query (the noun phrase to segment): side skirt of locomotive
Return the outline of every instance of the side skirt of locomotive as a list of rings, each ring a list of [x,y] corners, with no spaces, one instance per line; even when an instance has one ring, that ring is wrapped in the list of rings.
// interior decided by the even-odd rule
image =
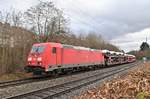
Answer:
[[[48,69],[42,68],[41,66],[37,66],[31,67],[33,66],[27,66],[24,68],[26,72],[29,72],[27,73],[31,72],[35,75],[47,74],[51,74],[55,73],[56,74],[64,72],[63,73],[69,72],[73,72],[83,70],[89,70],[98,68],[106,66],[105,65],[105,63],[101,62],[103,63],[99,63],[87,64],[76,64],[62,65],[52,65],[54,66],[50,65]]]
[[[67,69],[72,68],[73,69],[80,68],[84,68],[82,69],[86,68],[84,69],[89,68],[99,67],[103,67],[106,65],[103,63],[94,63],[90,64],[74,64],[62,65],[48,66],[51,67],[46,70],[47,71],[52,71],[58,69]]]

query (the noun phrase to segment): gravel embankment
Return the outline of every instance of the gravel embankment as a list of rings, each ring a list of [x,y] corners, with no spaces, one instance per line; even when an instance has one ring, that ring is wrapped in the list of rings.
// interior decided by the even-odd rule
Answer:
[[[144,64],[133,70],[132,70],[125,75],[126,76],[121,76],[114,79],[110,81],[104,83],[83,93],[78,96],[71,97],[74,99],[150,99],[150,62],[148,62]]]

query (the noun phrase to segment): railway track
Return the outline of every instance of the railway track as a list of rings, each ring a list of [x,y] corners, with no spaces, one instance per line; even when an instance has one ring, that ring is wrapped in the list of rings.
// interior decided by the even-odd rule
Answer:
[[[4,82],[0,82],[0,88],[4,88],[9,87],[18,86],[24,84],[36,82],[40,81],[44,81],[58,78],[66,76],[70,76],[69,75],[69,74],[67,75],[68,74],[64,75],[60,75],[48,76],[46,76],[34,77],[22,79],[9,81]],[[74,75],[78,73],[73,73],[71,74],[70,75]],[[79,72],[82,73],[84,72]]]
[[[62,77],[67,76],[78,74],[83,73],[88,71],[81,71],[83,72],[78,72],[70,74],[59,75],[55,75],[52,77],[53,76],[48,76],[34,77],[22,79],[9,81],[1,82],[0,83],[0,89],[8,87],[18,86],[24,84],[36,82],[40,81],[44,81],[58,78]]]
[[[18,86],[22,84],[33,83],[31,82],[43,81],[53,79],[60,78],[61,77],[73,75],[83,73],[88,71],[83,71],[81,72],[77,72],[70,74],[62,75],[56,76],[58,75],[52,76],[46,76],[34,77],[22,79],[10,81],[2,82],[0,82],[0,88],[2,89],[3,88],[15,86]],[[127,65],[126,63],[125,65]],[[111,68],[110,66],[109,68]],[[104,67],[103,69],[105,69]]]
[[[49,87],[41,89],[30,91],[32,92],[22,93],[24,94],[19,94],[5,98],[8,99],[32,99],[30,98],[35,99],[51,99],[55,97],[57,97],[61,95],[72,91],[82,87],[96,82],[104,79],[116,74],[120,73],[133,67],[138,65],[140,63],[133,63],[135,64],[130,64],[126,65],[123,67],[119,66],[116,68],[115,69],[104,72],[101,72],[97,74],[83,78],[80,78],[76,80],[66,82],[62,84],[56,85]]]
[[[4,88],[12,86],[15,86],[28,83],[33,82],[44,80],[49,79],[46,77],[47,78],[43,77],[30,77],[32,78],[28,78],[16,80],[8,81],[4,82],[0,82],[0,88]]]
[[[83,71],[81,72],[75,72],[71,74],[65,74],[59,75],[47,76],[33,77],[23,79],[15,80],[10,81],[0,82],[0,88],[4,88],[9,87],[18,86],[24,84],[35,82],[40,81],[42,81],[54,79],[62,77],[67,76],[78,74],[86,72],[87,71]]]

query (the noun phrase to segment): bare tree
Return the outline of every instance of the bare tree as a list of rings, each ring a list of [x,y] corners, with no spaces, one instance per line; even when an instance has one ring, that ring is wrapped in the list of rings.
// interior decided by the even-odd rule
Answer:
[[[14,9],[11,15],[12,19],[11,17],[12,21],[12,25],[17,27],[21,27],[23,23],[22,19],[23,15],[20,11],[18,12],[17,13]]]
[[[6,24],[10,24],[11,26],[22,27],[23,25],[23,12],[22,14],[19,10],[19,12],[14,9],[12,9],[12,10],[8,12],[4,12],[0,11],[0,22],[2,22]]]
[[[59,32],[63,29],[65,28],[64,23],[66,23],[65,18],[64,19],[63,15],[62,11],[61,11],[54,6],[52,2],[40,2],[39,4],[33,7],[32,7],[25,12],[25,16],[27,21],[27,23],[31,25],[31,29],[32,28],[34,27],[34,31],[32,32],[36,32],[36,33],[41,36],[45,36],[49,37],[48,36],[51,34],[55,33],[59,31]],[[49,38],[47,38],[45,38],[47,39]]]
[[[2,11],[0,11],[0,22],[2,22],[3,18]]]
[[[11,16],[9,12],[6,12],[5,14],[4,21],[5,23],[9,23],[10,25],[11,21]]]

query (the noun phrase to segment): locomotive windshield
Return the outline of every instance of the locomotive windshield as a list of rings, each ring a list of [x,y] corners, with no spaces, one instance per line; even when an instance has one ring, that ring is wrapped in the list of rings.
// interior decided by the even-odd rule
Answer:
[[[45,47],[43,46],[33,46],[31,50],[31,53],[35,53],[36,52],[40,53],[43,52]]]

